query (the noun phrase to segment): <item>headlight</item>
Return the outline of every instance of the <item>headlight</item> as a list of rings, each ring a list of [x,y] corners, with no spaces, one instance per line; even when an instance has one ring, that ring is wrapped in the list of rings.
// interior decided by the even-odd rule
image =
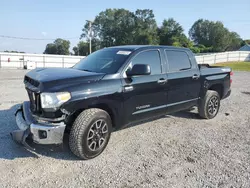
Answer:
[[[68,92],[59,92],[57,93],[41,93],[41,104],[42,108],[56,108],[60,106],[64,103],[68,101],[71,97],[70,93]]]

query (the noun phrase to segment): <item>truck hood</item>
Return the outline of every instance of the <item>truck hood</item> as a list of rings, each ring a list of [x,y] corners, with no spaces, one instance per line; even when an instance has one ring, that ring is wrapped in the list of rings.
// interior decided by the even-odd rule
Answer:
[[[38,92],[42,92],[59,91],[60,89],[68,87],[72,85],[88,83],[95,82],[101,79],[102,79],[105,74],[104,73],[100,73],[88,72],[76,69],[70,68],[40,68],[32,70],[25,75],[24,82],[27,88],[34,91]]]

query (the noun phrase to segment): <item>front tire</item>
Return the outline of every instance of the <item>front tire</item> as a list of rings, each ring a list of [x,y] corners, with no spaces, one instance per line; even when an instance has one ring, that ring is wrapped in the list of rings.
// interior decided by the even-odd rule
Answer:
[[[74,122],[70,132],[69,141],[69,146],[72,152],[77,156],[82,159],[91,159],[101,154],[107,145],[110,137],[112,127],[112,123],[111,119],[109,115],[106,111],[96,108],[92,108],[82,111],[78,116]]]
[[[207,119],[211,119],[215,117],[217,114],[219,110],[220,106],[220,94],[219,96],[218,92],[212,90],[208,90],[204,98],[199,101],[198,111],[200,116],[203,118]]]

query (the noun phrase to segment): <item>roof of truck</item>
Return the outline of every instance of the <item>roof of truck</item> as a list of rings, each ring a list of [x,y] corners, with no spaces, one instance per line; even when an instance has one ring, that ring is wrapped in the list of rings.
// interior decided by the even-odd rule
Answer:
[[[171,46],[157,45],[121,45],[123,46],[119,46],[107,47],[110,48],[115,48],[126,49],[132,51],[137,50],[142,48],[145,49],[159,48],[163,48],[167,49],[165,48],[172,49],[178,49],[189,50],[188,48],[178,47]]]

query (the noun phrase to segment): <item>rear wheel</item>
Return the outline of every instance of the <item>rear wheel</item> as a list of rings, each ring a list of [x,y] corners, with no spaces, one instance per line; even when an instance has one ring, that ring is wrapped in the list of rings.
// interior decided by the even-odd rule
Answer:
[[[219,110],[220,106],[220,97],[218,93],[218,92],[212,90],[208,90],[204,98],[200,100],[198,108],[199,115],[203,118],[207,119],[211,119],[215,117],[217,114]]]
[[[85,110],[81,113],[79,115],[76,119],[70,131],[69,144],[71,151],[77,156],[82,159],[90,159],[95,157],[102,153],[103,149],[104,150],[108,143],[110,137],[112,126],[111,118],[107,112],[103,110],[95,108],[91,108],[93,109],[89,109]]]

